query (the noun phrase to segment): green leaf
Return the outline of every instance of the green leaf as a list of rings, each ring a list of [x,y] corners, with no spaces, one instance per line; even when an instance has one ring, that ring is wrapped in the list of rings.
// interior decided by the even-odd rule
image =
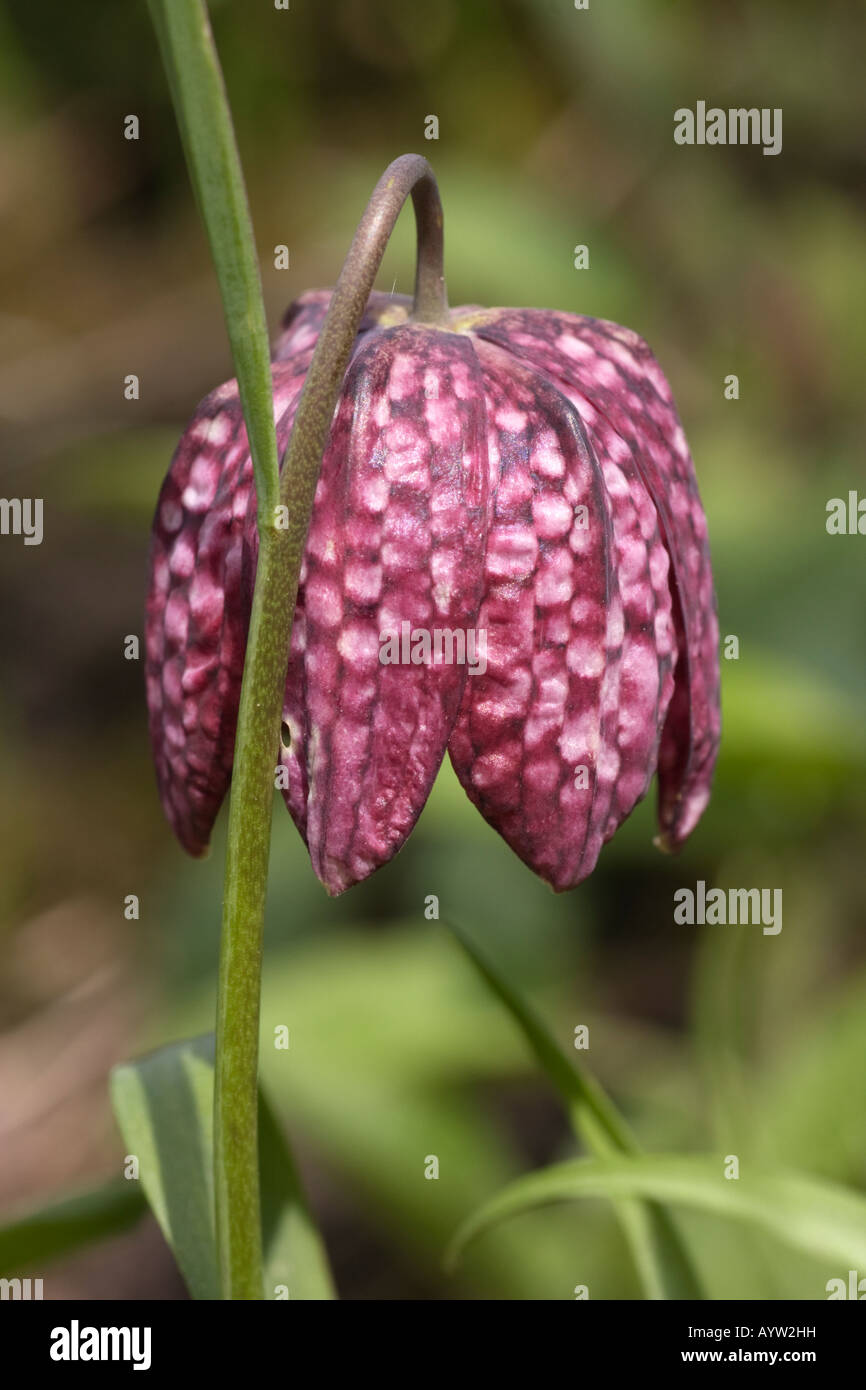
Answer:
[[[111,1094],[116,1116],[129,1153],[137,1156],[142,1187],[191,1293],[196,1300],[220,1298],[213,1211],[213,1039],[211,1035],[167,1047],[144,1058],[115,1068],[111,1077]],[[294,1164],[276,1120],[265,1099],[260,1095],[260,1162],[266,1295],[273,1298],[278,1287],[286,1287],[291,1298],[326,1299],[335,1296],[324,1250],[309,1213]]]
[[[211,1039],[207,1038],[168,1047],[135,1062],[121,1064],[112,1071],[110,1084],[113,1107],[128,1153],[137,1159],[139,1176],[144,1192],[194,1299],[219,1299],[213,1217],[213,1188],[210,1158],[212,1147],[213,1068]]]
[[[497,1002],[467,989],[465,966],[439,925],[422,927],[414,920],[383,932],[319,933],[303,945],[269,957],[262,998],[262,1037],[291,1016],[291,1052],[262,1048],[263,1083],[339,1177],[346,1201],[382,1226],[405,1267],[438,1272],[444,1245],[465,1214],[520,1174],[519,1160],[502,1141],[501,1128],[466,1086],[466,1076],[495,1080],[527,1075],[525,1055]],[[573,1284],[570,1233],[563,1230],[562,1213],[543,1212],[529,1220],[531,1250],[526,1249],[525,1233],[497,1232],[461,1271],[462,1292],[491,1299],[544,1299]],[[592,1213],[591,1235],[613,1297],[612,1266],[623,1257],[606,1209]],[[188,992],[172,1030],[193,1029],[212,1007],[212,988],[205,986],[192,1016]],[[443,1181],[421,1179],[423,1159],[432,1149],[441,1158]],[[376,998],[377,1028],[370,1028],[369,1000]],[[631,1297],[640,1294],[630,1278],[626,1282]]]
[[[16,1276],[80,1247],[125,1231],[146,1213],[146,1204],[137,1183],[120,1179],[94,1190],[71,1196],[35,1210],[25,1212],[0,1229],[0,1277]]]
[[[190,174],[215,265],[252,455],[260,515],[271,517],[278,498],[278,464],[268,337],[258,261],[246,191],[228,103],[204,0],[148,0],[171,92]]]
[[[335,1298],[336,1294],[325,1249],[307,1205],[295,1164],[275,1115],[265,1098],[260,1094],[259,1121],[259,1155],[261,1188],[265,1295],[274,1298],[277,1288],[286,1288],[292,1299],[311,1300],[327,1300]]]
[[[579,1130],[588,1122],[599,1136],[606,1136],[608,1145],[624,1152],[637,1152],[637,1146],[626,1124],[595,1079],[565,1057],[556,1041],[535,1013],[508,983],[486,955],[465,931],[450,919],[446,924],[456,937],[481,977],[499,999],[520,1029],[539,1063],[566,1103],[574,1126]]]
[[[521,1178],[472,1215],[456,1235],[448,1256],[453,1262],[468,1243],[499,1222],[539,1206],[583,1197],[632,1198],[640,1197],[693,1208],[728,1219],[745,1222],[810,1255],[833,1260],[845,1268],[866,1266],[866,1199],[848,1189],[787,1170],[748,1169],[735,1179],[726,1179],[721,1158],[698,1156],[643,1155],[569,1161]]]
[[[638,1147],[627,1126],[595,1079],[567,1058],[539,1018],[507,982],[466,933],[451,921],[447,923],[481,976],[517,1024],[546,1075],[565,1102],[575,1134],[598,1155],[639,1153]],[[621,1199],[615,1206],[648,1299],[656,1300],[702,1299],[704,1295],[690,1259],[669,1214],[657,1206]]]

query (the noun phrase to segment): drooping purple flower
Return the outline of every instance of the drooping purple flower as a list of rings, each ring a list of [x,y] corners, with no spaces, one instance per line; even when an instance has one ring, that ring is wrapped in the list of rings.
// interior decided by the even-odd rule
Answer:
[[[576,885],[592,871],[600,851],[658,775],[661,843],[681,846],[706,806],[719,739],[718,631],[705,521],[686,440],[665,377],[642,339],[616,324],[546,310],[456,308],[445,329],[412,323],[404,298],[372,295],[359,333],[325,450],[305,553],[290,649],[280,752],[285,799],[326,889],[335,894],[368,876],[399,850],[420,814],[446,750],[469,797],[524,861],[558,891]],[[147,675],[151,733],[163,806],[180,842],[192,853],[203,852],[230,780],[243,660],[257,554],[253,471],[235,382],[206,397],[184,434],[160,496],[154,528],[147,622]],[[273,354],[274,409],[280,453],[286,447],[305,374],[330,300],[325,291],[306,294],[289,310]]]

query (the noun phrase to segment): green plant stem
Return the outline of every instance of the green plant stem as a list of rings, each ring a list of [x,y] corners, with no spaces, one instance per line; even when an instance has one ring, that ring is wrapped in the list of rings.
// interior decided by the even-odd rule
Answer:
[[[408,154],[391,164],[377,184],[354,238],[335,289],[302,392],[280,480],[280,503],[274,515],[258,509],[259,557],[238,721],[230,803],[216,1028],[215,1125],[215,1193],[217,1241],[224,1298],[255,1299],[263,1296],[257,1133],[257,1087],[261,958],[274,780],[291,629],[301,563],[320,466],[338,396],[365,306],[394,224],[407,197],[412,194],[418,230],[418,256],[413,317],[422,322],[441,322],[447,309],[442,263],[442,212],[435,179],[426,159]],[[279,506],[288,508],[288,525],[280,524]]]
[[[354,238],[327,313],[299,403],[281,478],[278,464],[267,331],[253,231],[228,100],[204,0],[149,0],[191,177],[214,260],[252,455],[258,505],[259,557],[240,704],[230,805],[217,1007],[214,1103],[214,1182],[220,1286],[225,1299],[260,1299],[263,1294],[257,1127],[257,1083],[262,942],[275,767],[290,638],[301,561],[321,461],[335,405],[364,309],[391,232],[406,198],[411,194],[416,214],[418,249],[413,317],[419,322],[441,323],[447,311],[444,279],[442,210],[435,179],[426,159],[408,154],[392,163],[377,184]]]

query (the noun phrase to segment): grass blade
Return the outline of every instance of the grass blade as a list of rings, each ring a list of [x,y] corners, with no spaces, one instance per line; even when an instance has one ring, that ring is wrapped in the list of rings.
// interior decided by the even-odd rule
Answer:
[[[214,1222],[213,1183],[213,1036],[172,1045],[137,1061],[117,1066],[111,1076],[111,1092],[115,1113],[129,1153],[138,1157],[140,1182],[193,1298],[209,1300],[221,1297]],[[324,1249],[311,1219],[292,1157],[267,1101],[260,1095],[259,1127],[265,1286],[269,1297],[328,1299],[335,1295]]]
[[[564,1101],[575,1133],[598,1156],[639,1153],[639,1148],[627,1125],[596,1080],[564,1055],[558,1044],[529,1005],[513,989],[468,934],[449,920],[448,925],[478,972],[518,1025],[544,1072]],[[655,1203],[636,1201],[627,1197],[616,1200],[616,1209],[647,1297],[653,1300],[703,1299],[701,1284],[679,1234],[668,1213]]]
[[[146,1214],[147,1206],[139,1187],[135,1182],[118,1179],[99,1188],[62,1199],[40,1208],[22,1213],[0,1229],[0,1277],[14,1277],[88,1244],[122,1233]]]
[[[191,179],[208,238],[218,280],[253,460],[260,515],[271,517],[278,500],[278,460],[274,421],[268,333],[262,294],[260,273],[246,191],[226,94],[205,5],[202,0],[148,0],[171,92]]]
[[[745,1222],[810,1255],[835,1261],[840,1270],[866,1267],[866,1199],[849,1189],[788,1170],[748,1170],[735,1179],[726,1179],[722,1158],[699,1156],[642,1155],[569,1161],[517,1180],[470,1217],[457,1234],[448,1255],[453,1263],[468,1243],[499,1222],[535,1207],[582,1197],[643,1198],[697,1209],[727,1219]]]

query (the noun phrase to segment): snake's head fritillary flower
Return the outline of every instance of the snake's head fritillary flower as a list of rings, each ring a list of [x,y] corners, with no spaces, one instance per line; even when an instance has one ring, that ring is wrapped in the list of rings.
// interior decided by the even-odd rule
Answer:
[[[290,648],[277,781],[325,888],[338,894],[388,861],[404,842],[420,813],[446,751],[467,794],[526,864],[559,891],[574,886],[592,871],[601,849],[659,775],[660,843],[676,850],[691,832],[707,804],[719,739],[718,629],[705,521],[688,447],[665,376],[641,337],[612,323],[547,310],[461,308],[438,328],[411,321],[409,300],[373,294],[355,344],[325,451],[304,558]],[[257,555],[253,470],[235,381],[206,397],[182,437],[160,497],[154,527],[147,623],[147,675],[151,733],[163,806],[180,841],[191,853],[202,853],[230,781],[242,669]],[[274,414],[281,454],[331,295],[313,291],[291,306],[273,354]]]

